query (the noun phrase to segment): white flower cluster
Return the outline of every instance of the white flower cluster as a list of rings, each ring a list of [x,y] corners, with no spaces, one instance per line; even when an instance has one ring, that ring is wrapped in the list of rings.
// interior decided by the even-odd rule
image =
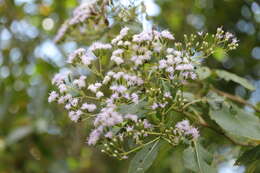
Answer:
[[[54,42],[59,42],[61,39],[62,41],[62,39],[68,30],[69,28],[68,21],[67,21],[62,24],[54,38]]]
[[[57,91],[51,91],[49,95],[48,102],[56,102],[63,105],[68,112],[68,117],[75,123],[91,119],[93,128],[87,140],[87,145],[94,145],[101,144],[102,151],[112,156],[124,159],[133,152],[138,150],[153,140],[162,139],[173,145],[177,145],[183,142],[190,144],[191,140],[196,140],[200,135],[198,129],[192,126],[188,120],[183,120],[172,126],[173,121],[171,116],[176,112],[185,113],[186,109],[191,103],[184,98],[184,89],[190,88],[183,86],[190,83],[186,81],[197,80],[196,67],[201,64],[196,60],[196,55],[203,57],[207,57],[213,54],[216,48],[223,48],[224,51],[235,49],[238,45],[238,41],[231,32],[224,32],[222,28],[218,28],[217,33],[212,35],[206,34],[202,32],[190,36],[184,35],[184,43],[174,42],[175,38],[171,32],[167,30],[160,31],[156,30],[145,30],[140,33],[135,33],[127,27],[123,27],[117,36],[108,43],[94,42],[86,48],[80,48],[71,53],[68,57],[67,63],[73,66],[69,72],[63,72],[55,75],[52,82],[57,87]],[[108,27],[107,14],[108,11],[112,12],[113,8],[106,8],[111,1],[106,1],[95,0],[91,2],[84,3],[74,10],[72,18],[65,22],[59,31],[55,39],[57,41],[61,40],[66,32],[70,32],[74,28],[79,29],[78,35],[84,34],[95,37],[88,37],[87,43],[104,31]],[[114,16],[119,13],[120,9],[116,9]],[[131,139],[131,146],[126,146],[129,142]],[[70,33],[77,35],[77,32]],[[171,47],[167,46],[170,42]],[[93,23],[93,26],[87,27]]]
[[[159,61],[159,65],[158,68],[168,73],[170,78],[173,79],[178,73],[181,77],[182,75],[184,79],[189,79],[189,78],[194,80],[197,76],[195,72],[194,71],[194,65],[191,60],[189,56],[184,52],[175,50],[172,48],[168,48],[167,51],[166,59],[163,59]]]
[[[110,49],[113,47],[109,44],[104,44],[99,42],[95,42],[90,46],[89,50],[92,51],[103,49]]]
[[[61,40],[71,27],[75,26],[75,25],[84,23],[85,22],[94,15],[98,15],[100,13],[100,9],[99,9],[97,4],[98,0],[94,0],[92,1],[86,2],[81,4],[76,8],[74,10],[72,16],[72,18],[68,19],[61,27],[58,31],[57,35],[55,36],[54,41],[57,42]]]
[[[188,120],[184,120],[182,121],[177,123],[174,130],[173,131],[174,134],[180,136],[189,136],[187,137],[191,136],[193,139],[197,139],[199,137],[199,133],[198,129],[190,125],[190,122]]]
[[[79,79],[75,79],[73,82],[73,84],[79,88],[84,88],[86,85],[85,81],[86,77],[87,76],[80,76],[80,78]]]
[[[103,82],[104,84],[108,83],[111,79],[113,79],[117,81],[120,80],[124,80],[126,82],[127,86],[131,86],[136,85],[140,86],[141,85],[144,83],[143,79],[135,75],[132,75],[125,72],[120,71],[118,72],[109,71],[105,77],[104,78]]]
[[[153,128],[152,127],[152,126],[145,118],[144,120],[138,119],[138,116],[133,114],[127,114],[125,115],[121,114],[114,109],[116,109],[115,105],[108,104],[105,108],[101,109],[100,113],[98,114],[97,115],[94,121],[94,126],[96,127],[91,133],[88,139],[88,144],[91,145],[95,145],[101,137],[102,135],[106,138],[110,139],[117,136],[122,142],[124,138],[125,135],[127,138],[127,134],[123,133],[117,134],[111,130],[107,131],[104,129],[109,128],[111,128],[116,125],[118,126],[122,126],[126,131],[127,132],[132,132],[136,127],[141,126],[147,129]],[[138,140],[141,135],[142,137],[142,133],[138,133],[133,136],[134,140]],[[123,126],[122,123],[124,122],[128,122],[128,124],[133,124],[130,126]]]
[[[85,65],[90,65],[91,63],[95,58],[90,52],[87,52],[84,48],[80,48],[76,50],[70,54],[68,58],[67,63],[75,63],[77,61],[84,64]]]
[[[77,57],[81,57],[85,56],[86,52],[87,51],[83,48],[80,48],[74,51],[74,52],[70,54],[68,58],[67,63],[73,63],[73,62]]]
[[[83,3],[75,9],[74,9],[72,18],[69,21],[69,25],[73,25],[84,22],[87,18],[91,16],[92,13],[96,13],[96,8],[95,10],[96,6],[95,1],[91,1],[93,2],[89,2]]]
[[[162,49],[162,44],[161,40],[163,39],[174,40],[173,36],[169,31],[165,30],[161,32],[155,31],[157,30],[148,31],[144,31],[138,34],[136,34],[131,37],[129,37],[129,28],[126,27],[121,30],[119,35],[114,39],[110,43],[115,46],[113,47],[119,47],[113,53],[111,59],[113,61],[118,65],[122,64],[125,61],[123,57],[126,51],[127,52],[132,52],[132,54],[130,54],[130,60],[135,64],[135,68],[143,64],[147,61],[151,60],[153,53],[159,53]],[[144,43],[146,44],[141,44]]]
[[[169,31],[165,30],[161,32],[155,31],[157,30],[154,30],[150,31],[144,31],[139,34],[137,34],[133,36],[133,40],[131,41],[139,43],[144,42],[158,40],[159,38],[163,38],[171,40],[174,40],[174,37]]]
[[[231,43],[228,43],[227,48],[228,46],[229,50],[233,50],[237,48],[238,46],[238,40],[235,36],[235,35],[229,32],[224,32],[222,28],[223,27],[219,27],[217,30],[216,37],[217,39],[222,40],[226,42],[231,41]]]
[[[144,98],[145,94],[139,91],[145,84],[144,73],[148,73],[152,74],[153,69],[165,70],[171,76],[175,75],[174,71],[178,71],[186,78],[195,79],[194,67],[188,56],[184,52],[176,50],[172,48],[165,48],[162,43],[164,39],[169,40],[174,40],[173,36],[169,31],[165,30],[161,32],[155,30],[133,35],[129,34],[129,28],[125,27],[120,32],[120,34],[113,39],[110,44],[106,44],[99,42],[94,42],[87,50],[83,48],[79,48],[69,55],[67,62],[74,65],[81,64],[86,65],[92,72],[92,67],[97,71],[96,66],[92,66],[93,61],[99,61],[101,64],[102,52],[107,56],[108,54],[103,52],[111,52],[112,56],[110,57],[111,63],[114,62],[116,66],[114,67],[115,71],[100,71],[102,79],[93,83],[87,82],[89,77],[82,75],[78,77],[73,77],[71,73],[57,74],[53,79],[53,84],[56,84],[59,89],[59,93],[52,91],[49,97],[49,102],[56,101],[60,104],[64,104],[65,108],[69,111],[69,117],[72,121],[77,122],[81,120],[85,114],[85,117],[93,113],[95,128],[90,135],[88,140],[88,144],[95,144],[102,136],[111,138],[114,134],[109,130],[116,125],[126,128],[128,132],[135,127],[133,125],[125,127],[123,124],[129,120],[133,122],[140,122],[143,127],[148,128],[152,127],[145,118],[139,119],[137,115],[133,114],[122,114],[119,110],[120,105],[135,104],[140,103],[140,98]],[[164,100],[163,102],[154,102],[151,106],[152,110],[159,108],[166,108],[169,102]],[[151,68],[146,71],[141,72],[137,70],[132,71],[131,69],[136,69],[147,63],[151,64]],[[161,96],[165,99],[172,99],[171,93],[167,91]],[[74,14],[80,16],[80,10]],[[84,6],[82,11],[86,10]],[[166,59],[160,58],[166,56]],[[94,77],[97,74],[93,73]],[[106,64],[104,67],[110,65]],[[169,77],[170,80],[174,78]],[[97,50],[103,50],[101,52]]]
[[[123,158],[127,157],[115,149],[114,143],[132,138],[137,146],[147,140],[147,136],[154,135],[161,135],[169,139],[169,142],[175,145],[183,139],[197,139],[199,136],[199,131],[186,120],[177,123],[175,127],[165,131],[161,131],[156,122],[165,123],[164,121],[171,113],[172,106],[179,106],[184,105],[177,103],[182,101],[180,95],[177,94],[182,91],[178,87],[184,85],[186,80],[194,80],[198,77],[195,71],[195,63],[192,55],[184,48],[176,47],[168,47],[167,43],[174,40],[173,36],[169,31],[165,30],[161,32],[153,30],[151,31],[144,31],[138,34],[133,34],[129,28],[126,27],[121,30],[119,35],[112,39],[110,43],[93,42],[87,49],[79,48],[69,55],[67,63],[85,68],[91,73],[85,76],[78,72],[68,72],[55,75],[52,82],[57,86],[59,92],[51,91],[48,101],[51,102],[56,101],[64,106],[68,111],[69,118],[75,122],[92,118],[94,128],[90,134],[87,143],[90,145],[103,144],[105,149],[104,152]],[[232,34],[226,33],[225,38],[229,40],[233,38]]]
[[[120,34],[114,38],[111,42],[113,45],[117,45],[115,44],[120,45],[121,45],[121,46],[126,44],[122,41],[124,37],[128,34],[129,29],[130,28],[126,27],[122,29],[121,28]]]

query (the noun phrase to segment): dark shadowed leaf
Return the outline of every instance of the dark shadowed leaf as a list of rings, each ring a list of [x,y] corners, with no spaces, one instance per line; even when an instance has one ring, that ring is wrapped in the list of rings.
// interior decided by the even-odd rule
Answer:
[[[244,152],[237,160],[235,164],[238,165],[245,165],[247,166],[256,161],[260,161],[260,145],[257,146]]]

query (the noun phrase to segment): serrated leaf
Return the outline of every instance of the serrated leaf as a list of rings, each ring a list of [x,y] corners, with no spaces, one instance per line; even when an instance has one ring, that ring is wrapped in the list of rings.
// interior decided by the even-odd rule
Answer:
[[[223,70],[217,70],[215,71],[218,76],[223,79],[227,81],[231,81],[230,80],[237,83],[250,90],[255,90],[255,87],[246,79],[236,75],[236,74],[231,73]]]
[[[212,155],[203,148],[199,143],[195,142],[194,143],[194,147],[191,147],[191,146],[185,150],[184,150],[183,154],[183,158],[184,162],[186,168],[191,170],[195,172],[202,173],[217,173],[217,169],[212,166],[211,165],[212,159]]]
[[[128,173],[144,173],[152,164],[154,160],[155,160],[159,150],[160,142],[159,140],[158,140],[154,142],[145,146],[143,149],[136,153],[136,154],[132,160],[131,160],[129,168]]]
[[[238,108],[237,106],[233,104],[227,105],[228,104],[223,104],[219,109],[215,109],[211,107],[210,110],[209,114],[211,118],[212,119],[223,129],[227,132],[233,135],[255,140],[260,140],[260,121],[258,117],[257,117],[252,113],[246,112],[242,109]]]

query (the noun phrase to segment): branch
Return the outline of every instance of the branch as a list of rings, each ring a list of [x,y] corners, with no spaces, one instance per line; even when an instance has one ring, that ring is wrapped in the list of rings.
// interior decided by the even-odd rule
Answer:
[[[122,154],[127,155],[131,153],[141,149],[145,146],[150,144],[160,139],[160,136],[148,142],[137,147],[132,149],[132,150],[122,153]]]
[[[229,99],[239,103],[242,104],[246,105],[252,108],[257,112],[260,112],[260,109],[258,108],[254,105],[248,102],[242,98],[238,96],[233,95],[219,90],[213,87],[211,87],[211,89],[220,95],[225,96],[223,97],[229,98]]]
[[[254,145],[243,143],[238,142],[233,139],[224,133],[224,132],[216,130],[216,129],[210,126],[206,123],[199,123],[200,125],[209,129],[213,131],[222,136],[223,136],[233,143],[233,144],[243,146],[254,146]]]

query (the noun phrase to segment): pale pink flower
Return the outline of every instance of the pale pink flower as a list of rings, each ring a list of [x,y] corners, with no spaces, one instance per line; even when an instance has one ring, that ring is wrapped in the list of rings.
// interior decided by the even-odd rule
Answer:
[[[58,97],[59,96],[57,92],[56,91],[52,91],[49,95],[48,100],[48,102],[52,102],[56,100]]]
[[[174,40],[174,38],[172,34],[167,30],[165,30],[161,32],[161,36],[168,39],[173,40]]]
[[[95,104],[92,104],[84,103],[81,107],[82,110],[88,110],[88,112],[92,112],[96,110],[97,108]]]
[[[96,93],[96,97],[99,98],[103,97],[104,96],[103,92],[99,91]]]

